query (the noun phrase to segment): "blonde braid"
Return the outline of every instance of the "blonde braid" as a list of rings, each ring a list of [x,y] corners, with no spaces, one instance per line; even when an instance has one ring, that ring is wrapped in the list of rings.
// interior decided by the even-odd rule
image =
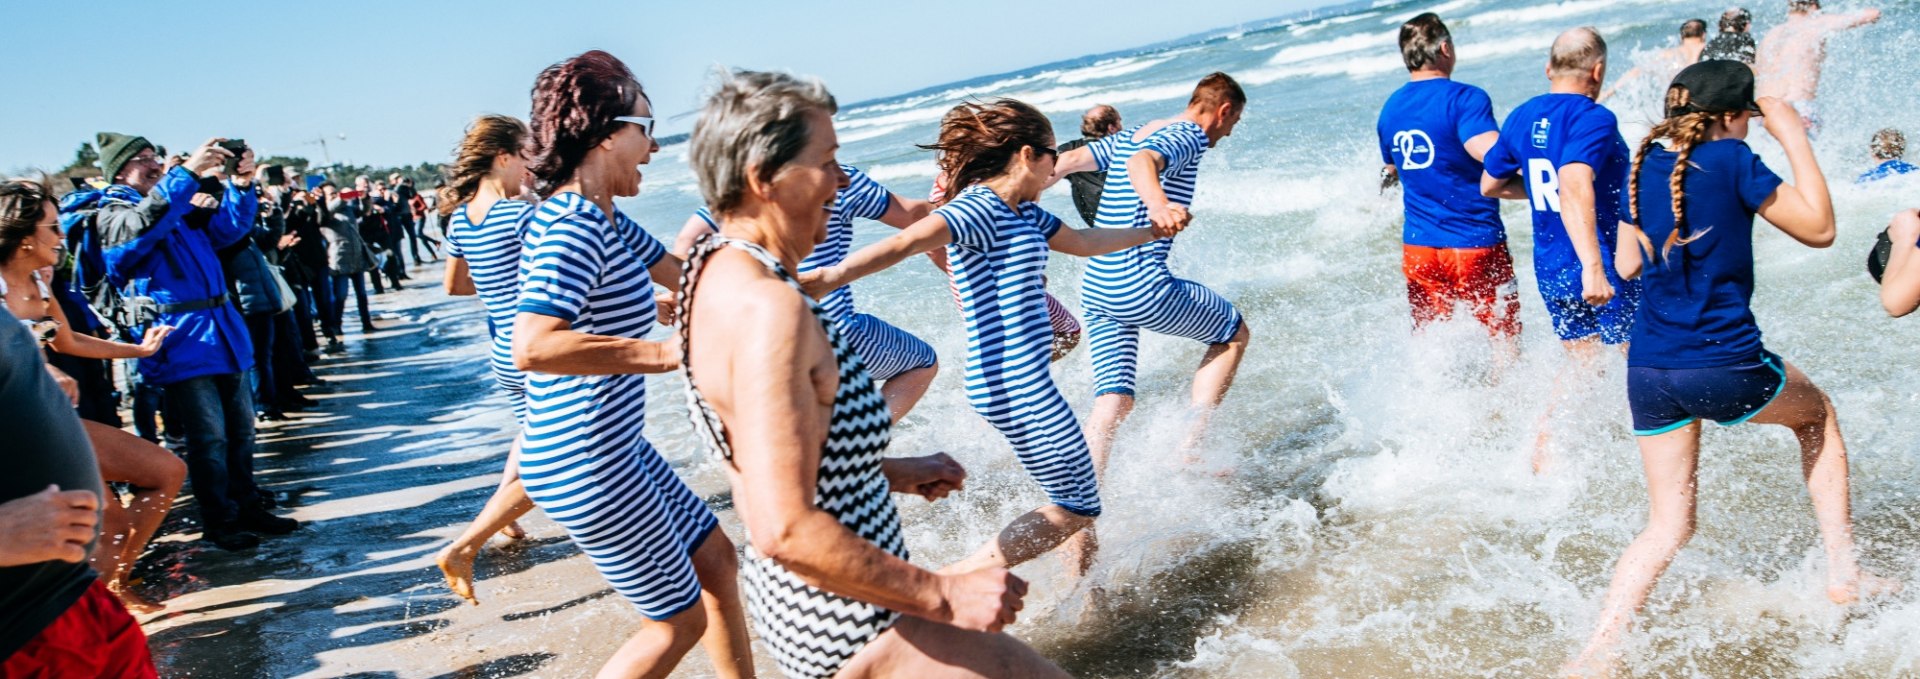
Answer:
[[[1695,147],[1704,140],[1714,118],[1713,114],[1701,112],[1688,114],[1670,119],[1671,127],[1667,135],[1675,144],[1675,165],[1670,178],[1670,188],[1675,224],[1663,247],[1662,258],[1669,256],[1672,248],[1685,245],[1695,241],[1710,231],[1711,227],[1697,234],[1682,235],[1688,228],[1684,210],[1685,203],[1684,182],[1686,171],[1690,163],[1690,156]]]

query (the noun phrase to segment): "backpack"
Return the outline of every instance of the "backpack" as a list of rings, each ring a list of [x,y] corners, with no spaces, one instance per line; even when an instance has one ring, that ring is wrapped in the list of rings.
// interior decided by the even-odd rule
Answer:
[[[66,256],[56,272],[56,285],[63,285],[65,291],[79,293],[96,317],[129,336],[137,329],[155,322],[159,315],[158,305],[152,298],[126,295],[124,289],[126,282],[114,276],[106,269],[103,247],[103,238],[99,231],[97,217],[103,192],[95,190],[73,192],[62,198],[59,207],[59,217],[65,236]]]

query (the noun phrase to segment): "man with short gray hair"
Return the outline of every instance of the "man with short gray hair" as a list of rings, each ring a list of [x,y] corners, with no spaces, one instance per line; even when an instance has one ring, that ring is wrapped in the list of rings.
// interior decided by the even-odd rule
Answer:
[[[1529,201],[1534,225],[1534,264],[1540,292],[1557,334],[1571,355],[1582,360],[1563,363],[1554,393],[1563,395],[1575,372],[1592,373],[1600,344],[1625,347],[1639,298],[1637,281],[1623,281],[1610,266],[1617,236],[1621,196],[1626,187],[1632,157],[1613,113],[1593,100],[1606,78],[1607,44],[1595,29],[1584,27],[1565,31],[1553,43],[1546,72],[1551,90],[1524,103],[1509,114],[1497,143],[1487,154],[1481,185],[1484,195]],[[1549,437],[1544,421],[1535,446],[1534,471],[1541,472],[1547,460]],[[1547,421],[1559,404],[1550,403]]]

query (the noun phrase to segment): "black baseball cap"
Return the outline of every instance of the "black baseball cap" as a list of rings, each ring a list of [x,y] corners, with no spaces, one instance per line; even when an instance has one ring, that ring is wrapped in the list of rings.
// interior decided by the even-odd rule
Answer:
[[[1688,90],[1688,104],[1680,109],[1677,113],[1724,113],[1744,110],[1759,113],[1754,94],[1755,84],[1753,70],[1745,64],[1735,61],[1712,60],[1699,62],[1685,68],[1674,77],[1671,86]]]

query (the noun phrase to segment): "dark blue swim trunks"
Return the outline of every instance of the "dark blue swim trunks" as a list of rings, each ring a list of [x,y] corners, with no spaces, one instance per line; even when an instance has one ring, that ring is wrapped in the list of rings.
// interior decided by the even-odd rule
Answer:
[[[1760,412],[1784,390],[1786,377],[1784,361],[1774,353],[1763,351],[1751,361],[1723,367],[1676,369],[1630,367],[1628,373],[1628,396],[1635,435],[1650,436],[1670,432],[1699,419],[1710,419],[1728,427],[1744,422]]]

